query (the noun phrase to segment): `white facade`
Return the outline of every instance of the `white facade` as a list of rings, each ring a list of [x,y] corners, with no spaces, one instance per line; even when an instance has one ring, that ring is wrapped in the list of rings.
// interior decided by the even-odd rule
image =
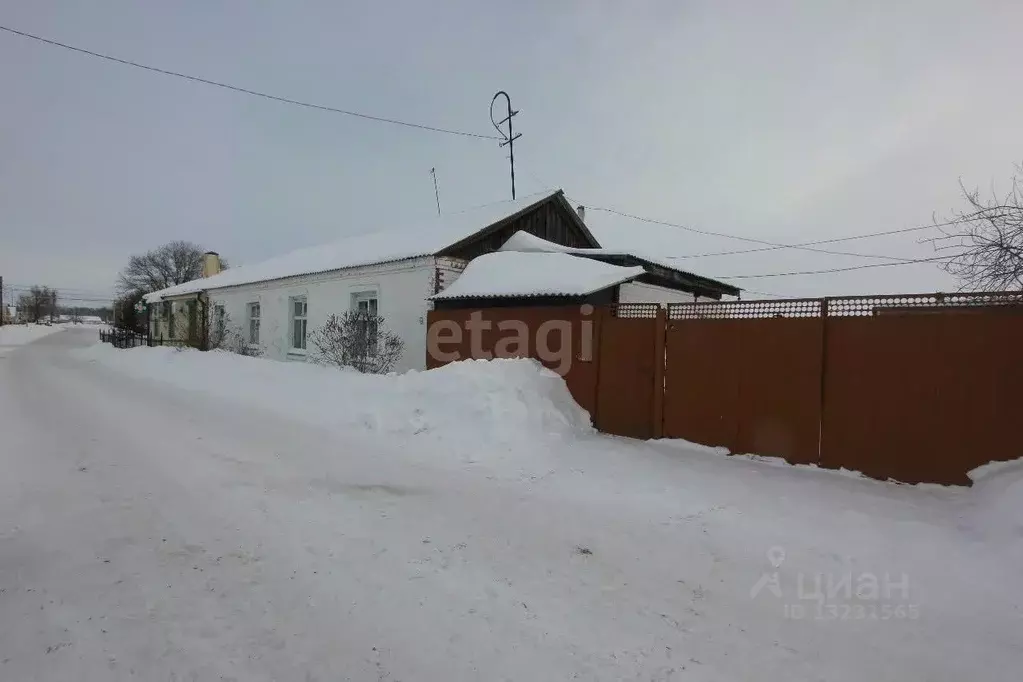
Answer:
[[[632,282],[620,284],[619,291],[619,303],[690,303],[696,301],[696,296],[692,293],[644,283]]]
[[[303,361],[315,354],[316,349],[308,338],[312,332],[323,325],[331,314],[338,314],[375,300],[377,314],[383,318],[385,327],[405,341],[405,352],[393,370],[425,369],[427,297],[434,293],[438,258],[424,257],[397,262],[353,268],[335,272],[293,277],[286,279],[208,291],[214,306],[223,306],[228,327],[250,342],[254,327],[258,327],[256,346],[262,351],[263,356],[271,359]],[[303,326],[307,341],[304,349],[300,347]],[[253,324],[256,310],[254,304],[258,304],[258,323]],[[303,325],[301,312],[306,313]],[[304,301],[305,307],[295,305]]]
[[[425,369],[427,312],[430,306],[426,298],[435,293],[439,274],[441,288],[454,280],[464,265],[458,260],[430,256],[337,271],[208,290],[207,294],[214,310],[222,309],[227,331],[238,334],[251,347],[259,350],[262,357],[285,361],[305,361],[316,354],[316,349],[309,336],[333,315],[363,306],[383,318],[385,328],[403,339],[405,351],[393,371]],[[192,294],[152,305],[151,330],[155,337],[184,339],[188,325],[190,301],[198,295]],[[171,335],[165,312],[165,305],[173,310],[174,328]]]

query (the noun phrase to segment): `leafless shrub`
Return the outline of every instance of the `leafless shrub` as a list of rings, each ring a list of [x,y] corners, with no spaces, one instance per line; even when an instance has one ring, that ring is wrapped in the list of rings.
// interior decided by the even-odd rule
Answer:
[[[200,296],[195,303],[196,323],[190,323],[187,345],[202,350],[222,350],[250,357],[262,357],[262,349],[248,344],[241,328],[232,324],[229,316],[221,305],[211,302],[204,296]]]
[[[316,350],[313,358],[318,362],[339,367],[350,367],[364,373],[383,374],[392,370],[404,352],[404,343],[400,337],[384,328],[384,318],[365,311],[351,310],[339,315],[331,315],[323,326],[313,331],[309,338]]]

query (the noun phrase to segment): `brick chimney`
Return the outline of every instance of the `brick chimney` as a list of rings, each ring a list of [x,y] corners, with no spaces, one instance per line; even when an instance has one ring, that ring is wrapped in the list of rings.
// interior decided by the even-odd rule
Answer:
[[[206,278],[218,274],[221,270],[221,264],[219,254],[210,250],[204,254],[203,258],[202,277]]]
[[[581,221],[585,222],[585,208],[583,205],[579,205],[576,209],[578,216]]]

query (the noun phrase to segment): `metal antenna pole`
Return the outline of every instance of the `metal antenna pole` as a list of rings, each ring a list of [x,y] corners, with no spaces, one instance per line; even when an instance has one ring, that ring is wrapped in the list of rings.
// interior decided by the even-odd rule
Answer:
[[[505,91],[500,91],[494,95],[491,104],[491,117],[492,123],[504,139],[499,144],[500,147],[509,146],[509,151],[511,178],[512,199],[516,199],[515,180],[514,155],[514,141],[519,138],[521,134],[514,134],[512,120],[519,112],[512,109],[510,97]],[[507,116],[500,121],[496,121],[494,115],[494,104],[501,95],[506,99],[507,107]],[[507,122],[508,126],[508,132],[506,135],[500,126]]]
[[[437,181],[436,171],[434,166],[430,171],[433,178],[433,182],[435,191],[435,196],[438,216],[442,215],[441,214],[441,208],[439,198],[439,193]]]

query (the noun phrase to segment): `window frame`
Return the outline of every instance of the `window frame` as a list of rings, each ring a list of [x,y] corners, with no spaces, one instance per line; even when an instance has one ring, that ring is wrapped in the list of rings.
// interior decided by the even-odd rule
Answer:
[[[226,331],[226,309],[223,302],[215,302],[213,308],[213,331],[216,337],[217,342],[223,342]]]
[[[360,304],[365,303],[367,315],[371,315],[375,318],[379,317],[379,292],[376,290],[365,290],[351,293],[351,308],[355,313],[360,311]],[[369,355],[374,356],[379,352],[379,343],[378,326],[374,318],[371,331],[368,323],[367,326],[367,334],[369,334],[368,349]]]
[[[308,298],[306,295],[290,296],[288,300],[289,314],[289,353],[296,354],[306,354],[308,342]],[[301,346],[296,345],[296,323],[301,322],[302,332]],[[302,304],[302,315],[296,314],[296,305]]]
[[[260,342],[261,324],[261,305],[259,301],[254,301],[246,303],[246,308],[248,323],[247,344],[251,347],[258,346]]]
[[[174,302],[169,300],[164,302],[165,308],[165,314],[167,322],[167,339],[175,339],[175,321]]]

